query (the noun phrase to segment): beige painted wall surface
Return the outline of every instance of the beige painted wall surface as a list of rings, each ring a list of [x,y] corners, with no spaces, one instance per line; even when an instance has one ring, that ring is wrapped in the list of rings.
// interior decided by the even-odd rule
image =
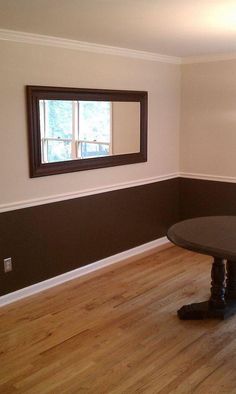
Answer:
[[[8,204],[38,198],[66,193],[79,192],[86,189],[109,186],[115,184],[168,174],[178,171],[179,161],[179,115],[180,69],[178,65],[159,63],[116,56],[90,53],[66,49],[1,41],[0,46],[0,76],[1,80],[0,101],[0,177],[1,181],[0,204]],[[144,163],[44,177],[31,179],[29,177],[25,92],[24,85],[43,85],[94,88],[140,90],[148,91],[149,97],[148,163]]]
[[[113,154],[131,153],[140,151],[140,104],[136,102],[113,102],[112,107],[112,140]]]
[[[180,150],[180,167],[183,172],[234,177],[236,176],[236,162],[235,158],[236,146],[236,60],[223,61],[184,65],[182,68],[181,137]]]

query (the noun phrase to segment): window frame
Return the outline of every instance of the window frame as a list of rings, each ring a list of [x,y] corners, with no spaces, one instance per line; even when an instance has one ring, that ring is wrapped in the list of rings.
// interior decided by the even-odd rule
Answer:
[[[80,171],[137,163],[147,161],[147,108],[148,96],[146,91],[137,91],[98,89],[70,88],[62,87],[37,86],[27,85],[26,89],[28,124],[29,156],[30,178]],[[46,99],[56,100],[87,101],[136,102],[140,103],[140,152],[98,157],[43,163],[41,157],[41,140],[40,123],[39,100],[48,100]]]

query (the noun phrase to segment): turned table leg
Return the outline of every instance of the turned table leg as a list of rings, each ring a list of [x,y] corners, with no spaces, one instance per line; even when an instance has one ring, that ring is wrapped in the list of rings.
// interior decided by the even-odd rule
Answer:
[[[212,308],[220,309],[225,307],[226,303],[225,302],[225,283],[226,277],[225,264],[223,259],[218,258],[214,258],[214,261],[212,265],[211,276],[212,280],[211,285],[211,296],[209,302],[209,306]]]

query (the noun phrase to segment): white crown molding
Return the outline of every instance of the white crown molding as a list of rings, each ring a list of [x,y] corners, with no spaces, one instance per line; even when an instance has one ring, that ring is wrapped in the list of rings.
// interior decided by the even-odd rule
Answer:
[[[77,50],[95,53],[115,55],[116,56],[121,56],[146,60],[151,61],[174,64],[188,64],[212,62],[231,60],[236,59],[236,53],[229,53],[213,54],[194,56],[188,56],[182,57],[159,54],[158,53],[138,50],[93,43],[45,35],[5,29],[0,29],[0,40],[16,42],[28,44],[34,44],[46,46],[59,47],[73,50]]]
[[[71,280],[82,276],[108,266],[147,252],[150,252],[154,249],[158,247],[171,245],[165,236],[163,237],[147,243],[125,251],[120,253],[79,268],[49,279],[19,290],[0,297],[0,306],[3,306],[40,292]]]
[[[139,186],[154,183],[171,179],[178,177],[178,173],[171,173],[171,174],[137,180],[138,181],[131,181],[123,183],[119,183],[108,186],[101,187],[88,189],[82,191],[67,193],[60,194],[44,197],[39,198],[20,201],[0,205],[0,213],[40,205],[78,198],[96,194],[108,192],[117,190]]]
[[[207,174],[193,173],[184,172],[180,172],[179,175],[179,177],[183,178],[187,178],[203,180],[216,181],[221,182],[236,183],[236,177],[230,177],[214,175]]]
[[[0,40],[10,41],[23,43],[30,44],[35,44],[47,46],[59,47],[68,49],[84,51],[105,54],[135,58],[151,61],[176,64],[181,64],[181,58],[179,57],[164,55],[156,53],[149,52],[131,49],[99,44],[57,37],[37,34],[4,29],[0,29]]]
[[[198,56],[182,57],[182,65],[187,64],[204,63],[211,62],[224,61],[236,59],[236,53],[226,53],[224,54],[215,54]]]

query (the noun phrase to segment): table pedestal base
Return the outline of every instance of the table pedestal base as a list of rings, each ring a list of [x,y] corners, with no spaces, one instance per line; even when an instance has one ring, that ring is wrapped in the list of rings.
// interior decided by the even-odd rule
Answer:
[[[210,318],[216,318],[224,320],[233,315],[236,314],[236,300],[228,300],[224,308],[218,308],[218,309],[211,306],[210,301],[203,302],[199,303],[195,303],[187,305],[185,305],[181,308],[178,311],[178,315],[181,320],[200,320]]]
[[[199,320],[209,318],[225,319],[235,314],[236,314],[236,262],[227,261],[227,277],[226,274],[225,263],[224,259],[217,258],[215,257],[212,265],[211,276],[212,279],[211,284],[211,296],[209,301],[185,305],[180,309],[178,311],[178,315],[181,320]]]

